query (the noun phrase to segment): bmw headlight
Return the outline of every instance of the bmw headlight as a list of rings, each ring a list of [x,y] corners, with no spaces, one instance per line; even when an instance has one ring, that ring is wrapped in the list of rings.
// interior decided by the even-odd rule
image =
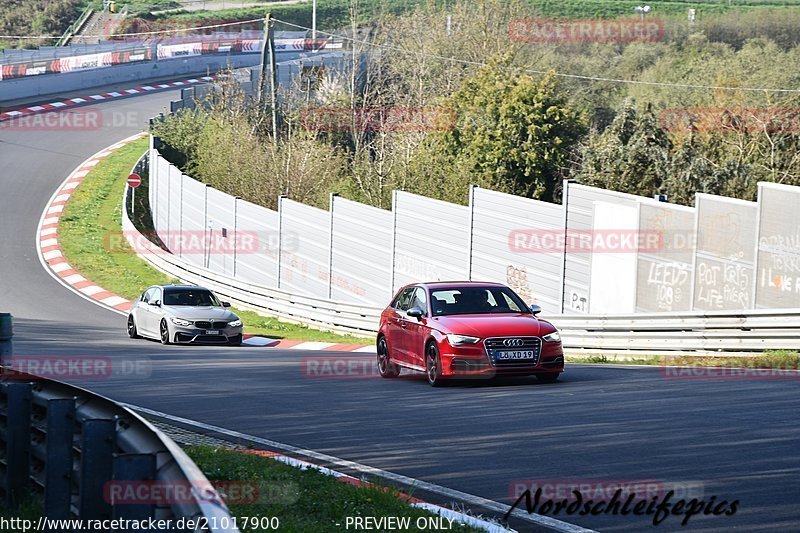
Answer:
[[[169,318],[175,325],[186,327],[192,325],[192,322],[188,320],[183,319],[174,317]]]
[[[447,334],[446,336],[449,343],[453,346],[459,346],[469,344],[475,344],[481,340],[477,337],[468,336],[453,334]]]
[[[239,319],[229,322],[228,326],[234,328],[243,326],[242,325],[242,321]]]
[[[555,331],[553,332],[543,336],[542,339],[546,342],[561,342],[561,337],[559,331]]]

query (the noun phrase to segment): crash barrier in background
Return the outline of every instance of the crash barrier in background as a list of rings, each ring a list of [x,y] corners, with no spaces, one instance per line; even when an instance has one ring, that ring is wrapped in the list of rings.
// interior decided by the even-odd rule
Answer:
[[[172,520],[173,528],[179,519],[191,520],[196,524],[187,530],[218,532],[236,532],[233,519],[221,497],[199,469],[177,444],[140,416],[108,399],[72,385],[22,373],[9,350],[4,351],[0,381],[0,442],[4,450],[0,483],[4,507],[11,509],[33,496],[44,501],[43,516],[50,519],[86,519]],[[108,484],[113,482],[148,491],[118,502]],[[11,344],[1,340],[0,345]]]
[[[243,37],[241,33],[219,33],[212,36],[191,36],[175,38],[99,42],[95,44],[75,44],[66,46],[44,47],[34,50],[12,49],[0,50],[0,81],[36,76],[97,69],[128,63],[165,60],[178,58],[183,59],[204,55],[223,54],[261,54],[264,42],[260,36]],[[275,52],[296,52],[341,49],[341,44],[323,40],[295,39],[277,39]]]
[[[262,38],[258,32],[219,32],[210,36],[174,37],[142,40],[106,41],[95,44],[73,44],[66,46],[44,47],[34,50],[0,50],[0,102],[107,85],[204,72],[257,65],[261,62]],[[276,40],[276,52],[290,59],[317,51],[341,50],[342,42],[291,38]]]

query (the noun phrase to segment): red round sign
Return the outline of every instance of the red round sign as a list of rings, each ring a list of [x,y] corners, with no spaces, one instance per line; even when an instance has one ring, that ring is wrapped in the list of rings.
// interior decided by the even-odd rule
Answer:
[[[141,183],[141,178],[138,174],[134,173],[132,174],[131,174],[127,180],[127,184],[132,188],[137,188]]]

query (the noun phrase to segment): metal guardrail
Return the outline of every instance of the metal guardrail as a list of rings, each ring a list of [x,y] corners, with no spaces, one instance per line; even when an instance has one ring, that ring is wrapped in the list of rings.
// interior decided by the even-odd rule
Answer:
[[[551,319],[561,329],[565,347],[582,349],[643,350],[673,351],[677,350],[734,351],[760,351],[772,349],[798,350],[800,346],[800,309],[659,313],[595,316],[577,315],[560,315]]]
[[[55,45],[56,47],[64,46],[69,43],[73,36],[81,30],[83,26],[94,13],[94,9],[91,7],[87,7],[73,24],[71,24],[58,40]]]
[[[0,488],[5,506],[12,509],[32,495],[38,495],[44,502],[44,518],[57,520],[82,519],[171,520],[174,528],[182,518],[185,526],[194,521],[188,531],[238,532],[222,499],[200,470],[178,445],[139,415],[107,398],[65,383],[16,372],[8,341],[2,341],[2,376],[0,380],[0,443],[4,452],[0,457]],[[161,504],[146,497],[141,503],[109,497],[108,482],[152,484],[178,490],[183,496]]]

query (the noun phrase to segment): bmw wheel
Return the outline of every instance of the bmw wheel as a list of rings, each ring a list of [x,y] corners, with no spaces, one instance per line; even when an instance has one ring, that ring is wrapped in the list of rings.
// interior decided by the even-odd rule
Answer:
[[[162,319],[160,326],[160,339],[161,343],[165,345],[170,344],[169,329],[168,325],[165,319]]]
[[[391,362],[388,346],[385,337],[381,336],[378,341],[377,350],[377,356],[378,368],[380,376],[384,378],[395,378],[400,374],[400,370],[398,366]]]
[[[134,320],[133,315],[129,315],[127,322],[127,332],[130,338],[135,339],[140,338],[137,331],[136,325]]]

